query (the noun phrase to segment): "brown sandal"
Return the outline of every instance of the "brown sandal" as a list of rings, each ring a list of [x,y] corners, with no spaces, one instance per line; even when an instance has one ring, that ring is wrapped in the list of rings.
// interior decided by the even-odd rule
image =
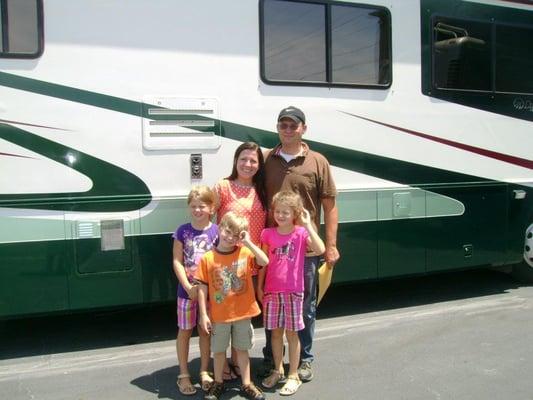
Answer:
[[[261,383],[262,386],[268,389],[274,388],[284,377],[284,373],[274,369],[270,371],[270,375],[265,378]]]
[[[187,396],[191,396],[197,393],[197,390],[192,383],[190,379],[192,377],[188,374],[180,374],[177,378],[177,385],[179,392],[183,395]],[[188,384],[187,382],[183,382],[183,380],[188,380]]]
[[[228,370],[223,370],[223,381],[232,381],[236,379],[237,379],[238,376],[236,374],[229,364],[227,364],[224,368],[228,367]]]

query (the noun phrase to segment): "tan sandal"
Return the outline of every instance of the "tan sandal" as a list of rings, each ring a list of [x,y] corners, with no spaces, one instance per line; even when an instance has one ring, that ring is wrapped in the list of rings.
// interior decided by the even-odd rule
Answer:
[[[265,378],[261,383],[262,386],[268,389],[274,388],[284,377],[284,373],[274,369],[270,371],[270,375]]]
[[[197,389],[194,386],[191,381],[191,376],[188,374],[180,374],[177,378],[177,385],[179,392],[183,395],[187,396],[191,396],[197,393]],[[184,380],[188,380],[188,382],[183,382]]]
[[[287,377],[287,381],[281,389],[279,393],[284,396],[289,396],[294,394],[299,388],[302,384],[302,382],[296,374],[296,376],[292,375],[291,375]]]
[[[201,388],[204,392],[208,392],[212,385],[214,381],[214,380],[211,373],[207,371],[200,371],[199,375]]]

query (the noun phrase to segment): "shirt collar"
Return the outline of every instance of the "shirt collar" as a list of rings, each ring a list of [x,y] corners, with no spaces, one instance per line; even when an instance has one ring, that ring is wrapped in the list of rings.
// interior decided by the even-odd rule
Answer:
[[[296,157],[306,157],[309,151],[309,146],[304,142],[301,143],[302,148],[302,152]],[[281,144],[278,144],[274,149],[273,154],[277,156],[280,156],[281,148],[282,148]]]

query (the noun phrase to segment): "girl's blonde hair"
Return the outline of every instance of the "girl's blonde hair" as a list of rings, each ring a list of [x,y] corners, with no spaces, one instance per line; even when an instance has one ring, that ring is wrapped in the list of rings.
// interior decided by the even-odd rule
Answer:
[[[294,223],[299,220],[303,210],[303,203],[302,199],[300,195],[294,192],[290,191],[280,191],[273,196],[271,210],[273,213],[277,205],[284,205],[291,208],[295,216]]]
[[[215,205],[215,194],[210,187],[202,185],[197,186],[193,186],[190,191],[187,200],[187,204],[190,204],[193,200],[197,199],[211,206]]]
[[[248,223],[247,219],[243,217],[238,215],[231,211],[228,211],[222,218],[219,224],[219,229],[228,229],[235,235],[239,235],[243,231],[248,230]]]

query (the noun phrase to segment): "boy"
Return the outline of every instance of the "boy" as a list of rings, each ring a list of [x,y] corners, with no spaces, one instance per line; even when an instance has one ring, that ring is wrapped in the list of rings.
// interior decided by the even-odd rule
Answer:
[[[218,400],[224,391],[223,370],[230,340],[237,353],[237,362],[240,369],[242,382],[241,391],[245,397],[256,400],[264,400],[264,394],[250,381],[250,365],[248,351],[253,345],[253,328],[251,324],[251,318],[260,314],[260,310],[256,301],[252,280],[252,271],[255,261],[258,266],[268,265],[268,259],[264,252],[251,241],[247,231],[248,225],[246,219],[228,211],[219,223],[219,243],[214,249],[204,254],[200,262],[196,277],[200,284],[199,291],[200,328],[211,334],[211,349],[213,353],[215,380],[204,399],[209,400]],[[207,299],[209,299],[209,316],[207,312]],[[240,240],[243,246],[237,245]]]

